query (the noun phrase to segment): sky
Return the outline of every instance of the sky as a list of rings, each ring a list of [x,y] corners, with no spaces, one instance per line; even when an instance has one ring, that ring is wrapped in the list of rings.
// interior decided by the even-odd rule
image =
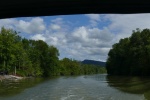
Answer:
[[[123,38],[131,36],[133,30],[136,30],[136,28],[144,29],[145,28],[150,28],[150,14],[81,14],[79,15],[62,15],[56,16],[24,17],[18,18],[0,19],[0,27],[10,28],[15,30],[20,33],[18,34],[22,37],[24,37],[28,39],[41,40],[45,41],[48,45],[53,45],[58,48],[60,54],[59,58],[62,59],[66,57],[69,58],[82,61],[82,60],[87,59],[101,61],[106,61],[108,57],[108,55],[107,55],[113,44],[119,42],[120,39]]]

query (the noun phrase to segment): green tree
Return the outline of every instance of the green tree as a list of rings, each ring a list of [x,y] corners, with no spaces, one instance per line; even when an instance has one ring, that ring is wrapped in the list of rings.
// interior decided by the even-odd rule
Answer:
[[[0,37],[0,46],[1,44],[0,48],[1,52],[0,50],[1,58],[1,64],[2,62],[1,67],[4,71],[5,68],[5,70],[9,70],[11,69],[9,65],[10,65],[11,59],[12,61],[14,57],[15,59],[15,52],[17,48],[16,43],[17,41],[16,40],[18,36],[16,31],[14,31],[10,29],[6,29],[3,27],[1,28]]]
[[[47,66],[44,67],[45,72],[44,70],[45,73],[43,74],[47,76],[54,75],[52,76],[60,75],[59,60],[58,55],[59,57],[59,52],[57,48],[53,46],[49,46],[48,49],[47,53],[45,57],[46,57],[45,63],[47,63]]]
[[[17,32],[11,29],[7,29],[3,27],[2,28],[0,32],[0,70],[5,71],[3,70],[7,70],[9,73],[10,74],[15,74],[23,76],[48,76],[67,75],[71,75],[88,74],[92,74],[102,72],[103,70],[99,67],[91,65],[85,65],[81,64],[81,62],[71,59],[65,58],[61,60],[59,60],[59,51],[55,46],[51,46],[49,45],[45,42],[41,40],[33,40],[20,37]],[[148,45],[147,48],[148,49],[149,49]]]
[[[109,51],[106,66],[108,74],[115,75],[150,75],[148,70],[150,70],[149,63],[150,65],[150,31],[149,29],[145,29],[141,31],[140,29],[135,30],[137,31],[133,31],[132,35],[128,38],[122,39],[119,41],[119,43],[114,44],[111,50]]]

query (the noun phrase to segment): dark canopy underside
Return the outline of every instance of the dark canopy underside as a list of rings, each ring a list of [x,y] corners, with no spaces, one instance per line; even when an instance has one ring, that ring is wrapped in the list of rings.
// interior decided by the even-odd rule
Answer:
[[[150,2],[145,0],[137,1],[139,0],[0,0],[0,18],[8,18],[17,17],[42,16],[62,15],[75,14],[84,14],[88,13],[105,14],[113,14],[111,13],[117,14],[121,14],[140,13],[149,13],[150,11]]]

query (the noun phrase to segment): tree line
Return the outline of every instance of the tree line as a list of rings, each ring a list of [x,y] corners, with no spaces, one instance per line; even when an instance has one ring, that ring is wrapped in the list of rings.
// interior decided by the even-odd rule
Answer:
[[[112,47],[108,54],[108,58],[106,64],[106,66],[108,74],[113,75],[139,75],[143,76],[146,75],[150,75],[149,71],[150,69],[150,29],[146,29],[140,30],[141,29],[137,29],[133,31],[131,36],[127,38],[121,39],[120,39],[119,43],[115,43]]]
[[[41,40],[34,40],[23,38],[21,37],[17,31],[11,29],[7,29],[3,27],[2,26],[0,33],[0,71],[7,71],[8,74],[14,74],[22,76],[47,76],[66,75],[70,75],[89,74],[94,74],[104,72],[106,72],[105,68],[100,67],[98,66],[90,65],[86,65],[82,64],[78,61],[66,58],[59,60],[59,51],[55,46],[49,45],[45,42]]]

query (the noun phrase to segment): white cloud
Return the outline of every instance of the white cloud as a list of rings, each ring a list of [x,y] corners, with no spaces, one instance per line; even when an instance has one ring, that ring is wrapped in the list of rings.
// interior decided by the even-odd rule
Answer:
[[[64,21],[64,19],[59,17],[60,18],[56,18],[50,21],[50,26],[49,24],[50,30],[50,31],[54,32],[52,31],[63,32],[67,32],[69,30],[70,26],[69,26],[67,21]]]
[[[16,26],[18,30],[26,33],[38,33],[44,31],[46,28],[44,24],[44,22],[42,18],[36,17],[37,18],[32,18],[32,20],[30,21],[19,20],[17,25]]]
[[[105,29],[101,30],[98,28],[92,28],[90,29],[89,30],[89,37],[90,37],[94,39],[98,39],[105,42],[111,41],[114,35],[110,32],[108,28],[103,28]]]
[[[37,17],[35,18],[31,18],[27,20],[21,19],[23,20],[15,19],[6,19],[0,20],[0,27],[5,26],[8,28],[12,28],[17,30],[18,31],[26,33],[37,33],[35,34],[27,34],[29,35],[31,39],[38,40],[42,40],[46,42],[50,45],[54,45],[58,48],[60,52],[61,58],[64,57],[74,58],[78,60],[90,59],[97,60],[101,60],[105,61],[107,58],[107,54],[113,44],[119,41],[120,38],[128,37],[132,34],[132,30],[134,30],[137,28],[143,29],[146,28],[150,28],[150,14],[132,14],[124,15],[116,14],[104,15],[92,14],[88,14],[85,16],[89,18],[90,25],[82,26],[82,25],[82,21],[78,21],[81,25],[79,26],[73,25],[76,27],[71,27],[71,26],[65,18],[56,18],[48,22],[47,23],[45,19]],[[101,23],[103,24],[98,24]],[[73,30],[68,30],[71,29]]]
[[[67,33],[65,32],[52,32],[47,30],[46,33],[42,34],[37,34],[33,36],[32,35],[32,39],[38,40],[39,39],[46,41],[49,45],[54,45],[59,49],[61,57],[67,57],[77,59],[77,60],[92,59],[96,60],[101,59],[106,60],[107,56],[107,52],[108,52],[111,46],[110,42],[111,40],[110,38],[112,37],[110,32],[107,29],[101,30],[97,28],[90,28],[83,26],[75,28],[72,32]],[[106,38],[103,38],[104,37]]]
[[[61,28],[59,25],[55,24],[51,24],[50,27],[50,29],[55,30],[60,30]]]
[[[14,19],[1,19],[0,22],[0,26],[8,25],[13,24],[17,21]]]
[[[1,19],[0,22],[0,27],[4,27],[3,26],[6,28],[10,28],[13,29],[16,24],[17,24],[17,20],[16,20],[12,18],[10,19]]]
[[[50,21],[53,23],[61,24],[65,23],[63,22],[63,18],[57,18]]]
[[[65,33],[63,32],[55,32],[47,31],[44,35],[46,39],[46,42],[50,45],[54,45],[58,47],[65,46],[66,44],[66,40]]]
[[[79,41],[77,42],[87,41],[88,37],[87,29],[83,26],[81,27],[80,27],[74,30],[71,35],[72,35],[72,37],[71,41]]]
[[[47,41],[49,44],[57,46],[58,42],[58,38],[54,36],[49,36],[49,38],[47,38]]]
[[[85,15],[91,19],[91,20],[100,21],[100,15],[98,14],[87,14]]]
[[[36,40],[41,40],[45,41],[46,40],[46,36],[45,38],[43,34],[36,34],[32,36],[31,39]]]
[[[23,20],[25,19],[21,20],[17,20],[17,18],[15,19],[16,18],[8,19],[1,19],[0,22],[0,27],[5,26],[3,27],[10,28],[11,28],[21,32],[30,33],[39,33],[45,30],[46,28],[45,23],[44,25],[44,20],[42,18],[36,17],[31,19],[28,21]]]
[[[112,43],[111,43],[114,37],[114,35],[106,28],[105,28],[102,30],[101,30],[98,28],[91,28],[83,26],[77,28],[70,34],[69,34],[66,36],[67,40],[67,45],[68,47],[66,48],[70,48],[73,50],[68,50],[67,52],[73,56],[70,57],[83,60],[84,59],[87,57],[89,59],[94,59],[95,56],[95,60],[101,59],[106,60],[107,58],[107,54],[111,47]]]
[[[99,14],[85,14],[85,16],[86,16],[91,20],[89,21],[91,24],[91,26],[97,26],[98,22],[101,21],[100,16]]]
[[[86,58],[89,59],[100,59],[104,61],[107,59],[107,54],[114,43],[118,42],[120,38],[122,38],[130,36],[132,34],[132,30],[134,30],[137,28],[143,29],[144,28],[150,28],[150,14],[138,14],[122,15],[116,14],[112,15],[103,15],[103,22],[110,23],[105,25],[107,26],[103,26],[103,29],[98,28],[98,26],[94,26],[93,28],[84,26],[78,27],[71,32],[71,34],[67,34],[67,41],[66,45],[67,45],[66,52],[70,55],[70,57],[78,59],[82,59],[82,60]],[[97,14],[95,17],[92,15],[90,15],[90,21],[94,21],[97,23],[101,21],[100,16],[100,14],[98,18]],[[69,48],[70,48],[68,51],[67,49]],[[70,50],[71,48],[73,50]]]
[[[150,28],[150,14],[125,14],[127,15],[123,14],[112,14],[110,15],[105,15],[105,19],[109,20],[111,23],[107,26],[109,30],[115,33],[116,35],[116,41],[119,42],[117,41],[121,38],[128,37],[132,34],[132,30],[135,30],[137,28],[143,29],[146,28]]]
[[[68,41],[72,43],[74,42],[78,42],[83,44],[81,45],[86,47],[90,46],[88,47],[96,46],[101,47],[102,45],[104,46],[106,45],[107,47],[110,43],[110,42],[114,36],[107,28],[105,28],[102,30],[101,30],[97,28],[90,28],[82,26],[83,27],[80,27],[74,30],[68,40],[70,40]]]

